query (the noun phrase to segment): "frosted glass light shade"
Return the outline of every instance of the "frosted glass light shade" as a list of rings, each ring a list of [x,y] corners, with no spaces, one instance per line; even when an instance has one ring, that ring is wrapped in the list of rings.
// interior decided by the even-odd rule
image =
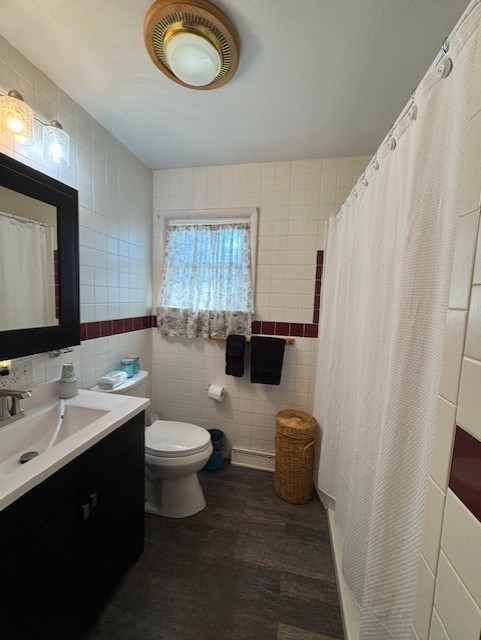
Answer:
[[[188,32],[182,32],[172,36],[165,46],[165,53],[172,73],[183,82],[192,86],[205,86],[211,83],[220,72],[222,63],[221,57],[215,46],[208,40],[200,35]]]
[[[70,166],[70,141],[69,136],[58,124],[54,125],[51,124],[43,127],[42,132],[43,157],[47,160],[52,162],[62,167]]]
[[[13,140],[23,145],[32,145],[34,141],[33,111],[23,100],[21,97],[15,97],[11,95],[7,95],[0,98],[0,109],[1,131],[4,136]],[[10,93],[18,93],[13,91]]]

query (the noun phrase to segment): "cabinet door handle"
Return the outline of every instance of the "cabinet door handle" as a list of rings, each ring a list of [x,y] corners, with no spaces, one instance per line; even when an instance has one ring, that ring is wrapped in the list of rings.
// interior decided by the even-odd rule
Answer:
[[[81,506],[82,517],[84,521],[88,519],[90,516],[90,504],[88,503],[86,503]]]
[[[90,497],[90,505],[92,509],[92,510],[96,508],[98,504],[98,492],[93,492],[95,493],[90,494],[89,499]]]

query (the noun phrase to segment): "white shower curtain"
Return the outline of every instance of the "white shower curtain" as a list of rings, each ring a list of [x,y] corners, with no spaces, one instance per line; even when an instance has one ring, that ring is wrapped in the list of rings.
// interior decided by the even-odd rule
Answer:
[[[10,217],[0,216],[0,289],[2,293],[2,301],[0,305],[0,330],[6,330],[33,327],[50,326],[55,324],[54,271],[52,236],[52,228],[33,223],[26,223]]]
[[[321,490],[336,500],[335,517],[344,539],[343,573],[361,611],[361,639],[366,640],[408,639],[409,634],[442,355],[445,323],[451,275],[462,169],[466,138],[470,90],[480,13],[479,5],[453,37],[448,54],[454,63],[451,73],[444,79],[434,70],[426,75],[416,92],[414,110],[404,117],[394,131],[395,149],[385,144],[378,153],[379,168],[371,166],[364,181],[329,225],[320,327],[315,412],[323,431],[318,483]]]

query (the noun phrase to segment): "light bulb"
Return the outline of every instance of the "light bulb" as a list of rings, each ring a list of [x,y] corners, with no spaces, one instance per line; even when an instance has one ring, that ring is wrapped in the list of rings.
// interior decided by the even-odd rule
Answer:
[[[175,76],[187,84],[193,86],[205,86],[211,83],[220,72],[222,63],[220,55],[215,46],[208,40],[200,34],[185,32],[174,34],[167,43],[165,49],[166,54],[170,68]]]
[[[18,134],[24,131],[24,125],[22,121],[17,118],[13,117],[11,117],[7,119],[7,126],[9,130],[13,133]]]
[[[69,136],[63,129],[58,121],[54,120],[48,125],[43,127],[42,131],[43,147],[43,157],[47,160],[63,167],[66,167],[70,165],[70,151]]]

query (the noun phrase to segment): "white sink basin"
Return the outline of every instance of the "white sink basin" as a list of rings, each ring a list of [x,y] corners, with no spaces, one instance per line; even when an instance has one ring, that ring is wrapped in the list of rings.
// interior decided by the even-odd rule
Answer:
[[[19,419],[0,428],[0,511],[35,486],[146,408],[151,404],[148,399],[128,396],[102,393],[81,390],[78,396],[65,401],[63,418],[58,429],[61,405],[56,393],[56,382],[49,382],[34,388],[31,398],[20,402],[26,414],[24,418]],[[33,450],[39,454],[23,464],[20,463],[20,456]]]
[[[0,429],[0,474],[5,475],[16,471],[23,466],[20,461],[21,455],[30,452],[36,452],[40,455],[109,412],[103,410],[65,404],[62,420],[60,400],[42,406],[25,417],[9,424]],[[52,440],[60,418],[61,421],[57,436]]]

